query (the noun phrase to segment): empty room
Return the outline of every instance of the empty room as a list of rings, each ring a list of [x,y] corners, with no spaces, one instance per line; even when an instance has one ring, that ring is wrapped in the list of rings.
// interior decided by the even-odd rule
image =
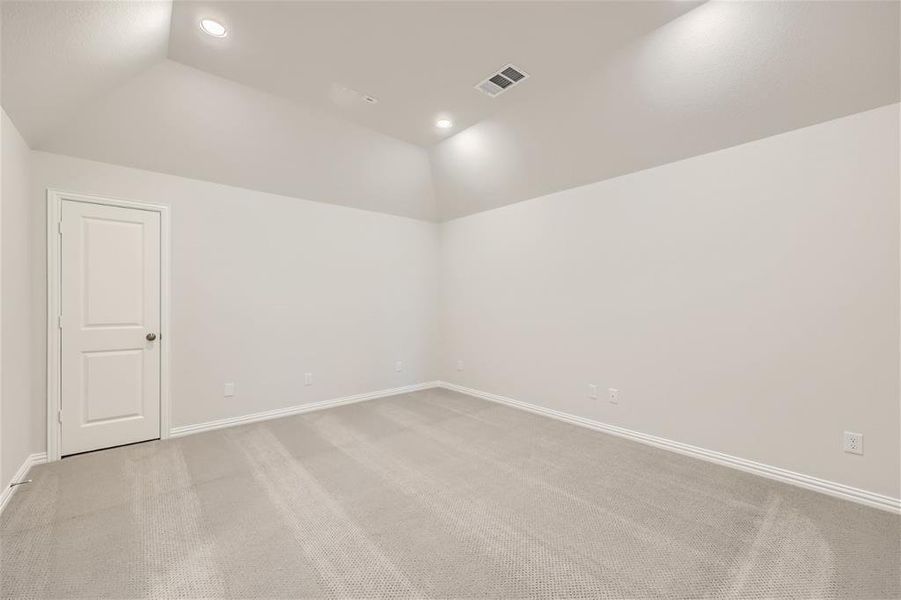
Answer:
[[[901,587],[901,0],[406,1],[1,0],[0,61],[0,599],[825,599],[900,600]]]

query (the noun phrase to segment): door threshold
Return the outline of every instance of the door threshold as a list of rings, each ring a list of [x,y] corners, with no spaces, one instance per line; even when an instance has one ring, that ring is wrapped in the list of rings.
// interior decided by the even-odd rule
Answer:
[[[160,440],[160,437],[122,444],[108,447],[68,454],[61,456],[62,459],[94,453],[137,445]]]

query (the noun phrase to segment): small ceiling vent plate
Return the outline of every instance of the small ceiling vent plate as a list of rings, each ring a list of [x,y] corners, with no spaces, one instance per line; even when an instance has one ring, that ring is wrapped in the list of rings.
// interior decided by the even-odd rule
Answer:
[[[527,73],[521,69],[511,64],[508,64],[476,85],[474,88],[491,97],[496,97],[506,91],[520,83],[529,77]]]

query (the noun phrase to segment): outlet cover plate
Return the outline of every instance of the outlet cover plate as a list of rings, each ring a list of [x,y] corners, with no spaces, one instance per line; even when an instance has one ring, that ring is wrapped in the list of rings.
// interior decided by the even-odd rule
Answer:
[[[863,434],[859,433],[845,431],[843,434],[843,448],[844,452],[853,454],[862,455],[863,453]]]
[[[608,394],[610,403],[615,404],[619,404],[619,396],[620,390],[615,388],[608,388]]]

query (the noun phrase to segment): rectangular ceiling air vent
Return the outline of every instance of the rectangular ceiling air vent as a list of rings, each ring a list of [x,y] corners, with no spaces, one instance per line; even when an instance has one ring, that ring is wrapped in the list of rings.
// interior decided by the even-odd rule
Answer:
[[[515,66],[508,64],[476,85],[475,88],[491,97],[495,97],[529,77],[527,73]]]

